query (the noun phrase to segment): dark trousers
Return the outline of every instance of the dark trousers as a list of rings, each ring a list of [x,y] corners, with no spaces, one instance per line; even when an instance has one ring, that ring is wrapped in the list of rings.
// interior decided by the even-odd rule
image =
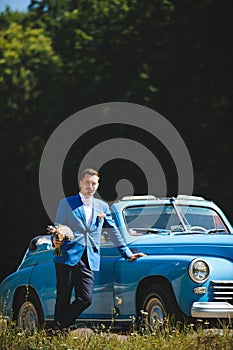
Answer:
[[[57,286],[57,295],[55,307],[55,322],[59,324],[63,328],[68,327],[73,324],[76,319],[91,303],[93,295],[94,279],[94,273],[90,269],[87,258],[86,251],[85,251],[81,259],[76,266],[72,266],[56,263],[55,266],[56,270]],[[75,300],[70,304],[73,287],[75,292]]]

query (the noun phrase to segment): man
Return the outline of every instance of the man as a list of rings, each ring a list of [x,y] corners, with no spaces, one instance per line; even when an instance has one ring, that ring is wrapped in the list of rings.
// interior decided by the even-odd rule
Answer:
[[[121,253],[123,257],[129,261],[133,261],[144,255],[143,253],[133,254],[125,244],[112,218],[108,205],[104,202],[93,197],[98,188],[100,175],[96,170],[89,168],[83,171],[79,183],[80,190],[79,194],[62,199],[59,204],[55,221],[55,223],[69,226],[74,234],[75,238],[70,241],[66,240],[62,243],[58,239],[54,238],[53,243],[56,249],[61,247],[62,255],[54,258],[57,282],[57,296],[55,308],[55,320],[56,328],[66,328],[73,324],[75,320],[91,303],[93,294],[94,280],[94,275],[93,271],[98,271],[100,267],[100,239],[102,228],[107,229],[111,239]],[[73,287],[75,291],[75,299],[71,304],[70,301]]]

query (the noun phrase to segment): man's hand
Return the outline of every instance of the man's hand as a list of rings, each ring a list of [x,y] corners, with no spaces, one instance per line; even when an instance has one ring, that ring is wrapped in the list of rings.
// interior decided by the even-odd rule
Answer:
[[[137,260],[138,258],[146,256],[146,254],[142,253],[136,253],[138,254],[134,254],[127,260],[130,262]]]
[[[63,243],[63,242],[58,239],[59,238],[54,238],[53,240],[53,244],[55,248],[60,248]]]

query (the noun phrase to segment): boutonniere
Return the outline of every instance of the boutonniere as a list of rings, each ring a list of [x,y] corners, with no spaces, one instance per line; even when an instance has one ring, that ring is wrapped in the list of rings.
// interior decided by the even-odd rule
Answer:
[[[102,221],[104,219],[105,215],[103,212],[100,212],[97,216],[97,218],[98,222]]]

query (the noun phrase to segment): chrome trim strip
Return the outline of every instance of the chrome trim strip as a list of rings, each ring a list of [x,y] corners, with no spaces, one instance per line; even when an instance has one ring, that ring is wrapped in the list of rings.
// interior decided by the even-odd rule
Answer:
[[[212,280],[211,282],[215,284],[233,284],[233,280]]]
[[[102,318],[97,319],[96,317],[96,319],[86,318],[80,318],[76,319],[75,323],[82,322],[104,322],[102,323],[107,322],[113,322],[113,319],[112,318],[100,319]],[[132,322],[132,319],[128,318],[124,319],[114,319],[114,323],[117,322]],[[52,318],[46,318],[46,321],[54,321],[54,319]]]
[[[104,322],[102,323],[107,322],[113,322],[113,321],[112,317],[111,319],[91,319],[79,318],[75,321],[78,322]],[[127,319],[114,319],[114,323],[117,322],[131,322],[133,321],[129,318]]]
[[[197,318],[226,318],[233,317],[233,305],[230,304],[226,302],[195,302],[192,304],[191,311],[191,316]]]
[[[222,286],[218,285],[214,285],[210,287],[212,288],[210,289],[214,289],[212,290],[217,289],[232,290],[233,290],[233,286],[229,286],[223,285]]]

